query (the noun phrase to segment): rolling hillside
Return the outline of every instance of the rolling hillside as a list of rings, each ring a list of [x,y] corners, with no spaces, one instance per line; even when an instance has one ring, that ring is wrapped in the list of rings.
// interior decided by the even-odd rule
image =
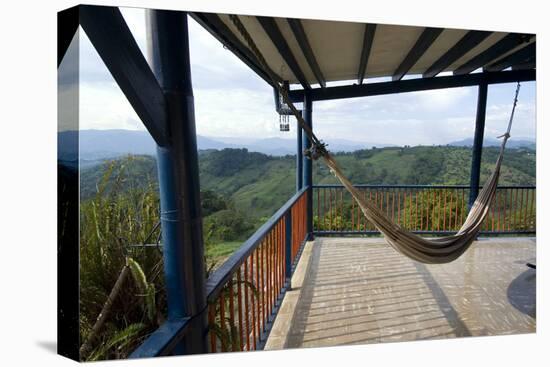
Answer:
[[[275,157],[240,149],[202,151],[199,158],[201,189],[216,192],[232,203],[236,209],[256,218],[271,216],[295,191],[295,156]],[[352,153],[338,153],[337,159],[353,182],[367,184],[469,184],[471,150],[465,147],[438,146],[434,147],[419,147],[396,148],[392,147],[356,151]],[[535,184],[535,151],[528,149],[513,149],[506,152],[501,175],[500,185]],[[148,156],[136,156],[130,161],[120,160],[116,162],[124,162],[127,178],[122,184],[131,187],[141,187],[151,184],[156,185],[157,175],[154,157]],[[96,190],[96,185],[102,176],[106,166],[100,165],[84,169],[81,175],[81,195],[84,200],[91,197]],[[323,184],[338,183],[321,161],[314,162],[314,182]],[[491,171],[498,152],[498,148],[485,148],[482,161],[482,183]]]

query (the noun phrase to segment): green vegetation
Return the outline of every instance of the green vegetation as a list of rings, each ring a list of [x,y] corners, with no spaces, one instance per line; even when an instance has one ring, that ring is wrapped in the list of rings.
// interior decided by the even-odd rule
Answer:
[[[218,259],[223,259],[229,256],[237,249],[242,245],[242,241],[236,241],[232,242],[225,242],[217,243],[216,246],[212,246],[206,250],[206,254],[207,258]]]
[[[139,180],[135,173],[149,172],[147,163],[152,161],[146,157],[128,157],[124,159],[109,162],[89,175],[95,179],[95,194],[81,201],[80,284],[80,332],[82,342],[88,344],[83,348],[82,359],[89,360],[124,358],[164,321],[166,303],[162,273],[162,256],[160,248],[142,245],[156,243],[159,239],[159,201],[157,184],[152,180]],[[208,273],[237,249],[254,228],[255,224],[232,208],[233,206],[214,192],[205,191],[201,193],[202,209],[206,216],[204,220],[205,236],[205,261]],[[105,306],[111,292],[118,279],[122,279],[122,285],[118,290],[111,306]],[[98,332],[93,332],[98,315],[108,311],[107,320]],[[125,276],[124,267],[128,267],[130,276]],[[224,242],[229,238],[233,242]]]
[[[127,169],[136,160],[129,158],[119,162],[111,162],[102,167],[100,178],[96,183],[97,191],[94,196],[81,202],[80,255],[80,327],[81,339],[84,343],[90,338],[93,326],[122,270],[131,258],[131,267],[132,279],[126,279],[110,310],[110,315],[95,341],[90,340],[90,352],[81,357],[90,360],[96,360],[108,358],[123,358],[141,342],[145,336],[156,328],[162,321],[165,308],[164,287],[162,273],[162,255],[154,248],[136,247],[132,245],[145,243],[158,237],[158,231],[155,227],[159,220],[158,194],[151,182],[145,183],[139,187],[134,186]]]
[[[257,224],[259,219],[271,216],[295,191],[295,156],[276,157],[246,151],[246,149],[225,149],[200,152],[199,161],[201,187],[218,195],[236,210],[249,217]],[[416,147],[400,147],[376,148],[336,154],[337,159],[352,182],[366,184],[468,184],[470,175],[471,149],[463,147],[439,146],[420,146]],[[508,149],[505,154],[500,181],[500,185],[535,185],[535,151],[527,149]],[[127,185],[134,187],[156,186],[156,166],[154,158],[149,156],[136,156],[129,165]],[[96,184],[106,168],[97,166],[82,171],[81,179],[81,194],[83,199],[91,198],[96,191]],[[337,180],[320,160],[314,163],[314,182],[321,184],[338,184]],[[484,148],[482,159],[482,182],[491,172],[498,153],[498,148]],[[212,214],[204,212],[204,217]]]
[[[156,246],[142,246],[159,242],[159,203],[156,164],[153,157],[145,156],[128,157],[85,169],[81,174],[81,226],[80,263],[81,268],[80,327],[82,341],[88,340],[98,317],[123,268],[129,265],[130,275],[113,303],[107,320],[91,345],[85,359],[124,358],[164,321],[166,306],[162,273],[162,253]],[[205,241],[207,274],[228,257],[295,192],[295,156],[274,157],[239,149],[225,149],[221,151],[202,151],[199,157],[204,237]],[[471,155],[470,148],[446,147],[412,147],[373,149],[337,154],[337,159],[352,182],[367,184],[468,184]],[[507,150],[502,168],[500,185],[535,184],[535,151],[526,149]],[[321,218],[315,217],[316,227],[323,228],[349,225],[352,205],[349,201],[346,209]],[[322,162],[314,162],[314,182],[323,184],[338,183]],[[482,182],[491,171],[498,152],[497,148],[488,148],[484,150],[482,164]],[[403,206],[404,217],[415,216],[417,210],[428,213],[435,212],[427,195],[418,206]],[[232,336],[234,327],[230,325],[228,330],[212,330],[230,345],[239,341]],[[461,215],[466,203],[455,201],[449,196],[448,205],[457,205],[455,212]],[[433,226],[437,218],[428,217]]]

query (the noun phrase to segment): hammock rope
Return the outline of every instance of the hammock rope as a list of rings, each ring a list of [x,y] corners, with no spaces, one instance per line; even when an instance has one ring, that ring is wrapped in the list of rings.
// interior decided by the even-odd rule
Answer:
[[[288,96],[288,91],[278,81],[278,77],[271,71],[265,59],[239,18],[235,15],[230,15],[231,20],[266,73],[290,109],[312,145],[311,152],[312,159],[316,156],[320,156],[357,203],[365,217],[382,233],[386,241],[397,251],[414,260],[424,263],[431,264],[448,263],[460,257],[469,247],[479,232],[496,192],[502,162],[506,144],[509,138],[521,83],[518,82],[511,114],[506,132],[497,138],[503,138],[499,154],[492,173],[488,178],[473,204],[465,221],[456,234],[449,236],[434,238],[424,238],[406,230],[388,218],[376,205],[360,195],[358,191],[343,173],[336,161],[328,151],[325,144],[318,139]]]

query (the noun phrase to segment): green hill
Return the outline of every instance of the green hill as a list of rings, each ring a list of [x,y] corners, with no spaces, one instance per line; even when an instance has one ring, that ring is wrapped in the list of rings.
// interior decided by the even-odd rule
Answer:
[[[83,169],[80,178],[81,189],[80,220],[80,333],[83,340],[87,338],[128,256],[142,269],[139,286],[130,282],[114,305],[101,340],[88,359],[98,359],[124,355],[135,348],[143,337],[159,327],[160,315],[165,315],[166,304],[164,278],[158,275],[162,272],[162,253],[155,247],[143,247],[135,245],[160,242],[159,217],[159,198],[155,157],[147,156],[130,156]],[[206,268],[210,271],[218,266],[295,192],[295,156],[274,157],[241,149],[200,151],[199,160]],[[414,147],[373,149],[337,154],[337,159],[354,183],[380,184],[468,184],[471,151],[467,148],[445,146],[441,147]],[[535,184],[535,151],[512,149],[507,151],[502,170],[501,184]],[[314,162],[314,183],[337,183],[335,179],[321,162]],[[497,148],[484,149],[482,168],[483,178],[488,175],[498,153]],[[136,329],[127,343],[117,347],[116,353],[104,347],[120,337],[120,332],[127,332]],[[349,221],[349,210],[345,210],[348,216],[322,218],[323,225]],[[421,198],[421,211],[433,204]],[[416,213],[418,209],[405,206],[402,210]],[[429,217],[432,223],[441,218]]]
[[[255,218],[260,218],[272,215],[295,191],[295,156],[274,157],[241,149],[225,149],[200,152],[199,161],[201,189],[215,192],[223,197],[237,209]],[[398,147],[377,148],[337,154],[336,158],[352,181],[359,184],[468,184],[470,175],[471,149],[463,147],[441,146]],[[505,154],[500,183],[502,185],[535,185],[535,151],[527,149],[510,149]],[[115,162],[127,172],[125,180],[116,184],[134,188],[156,185],[157,176],[155,158],[148,156],[133,156],[131,160],[121,159]],[[102,165],[85,169],[81,175],[81,194],[83,201],[93,196],[99,179],[104,175],[107,165]],[[314,182],[322,184],[338,183],[337,179],[332,175],[321,161],[315,161],[314,166]],[[484,148],[482,163],[482,182],[490,174],[498,153],[498,148]]]

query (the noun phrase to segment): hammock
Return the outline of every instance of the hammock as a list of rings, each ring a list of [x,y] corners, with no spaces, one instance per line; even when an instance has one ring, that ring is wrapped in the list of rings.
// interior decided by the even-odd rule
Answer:
[[[362,196],[342,172],[336,161],[326,149],[325,144],[318,139],[290,100],[286,89],[281,86],[249,34],[240,20],[236,15],[230,15],[230,19],[243,37],[257,59],[276,87],[311,142],[312,146],[309,152],[312,160],[322,156],[325,163],[348,191],[361,209],[365,217],[383,234],[385,239],[394,249],[412,259],[423,263],[432,264],[448,263],[460,257],[469,247],[475,239],[486,216],[496,191],[506,143],[510,136],[510,132],[520,87],[519,81],[516,89],[514,102],[506,133],[498,138],[503,138],[498,157],[493,171],[475,200],[464,223],[456,234],[450,236],[434,238],[424,238],[402,228],[391,220],[374,204]]]

